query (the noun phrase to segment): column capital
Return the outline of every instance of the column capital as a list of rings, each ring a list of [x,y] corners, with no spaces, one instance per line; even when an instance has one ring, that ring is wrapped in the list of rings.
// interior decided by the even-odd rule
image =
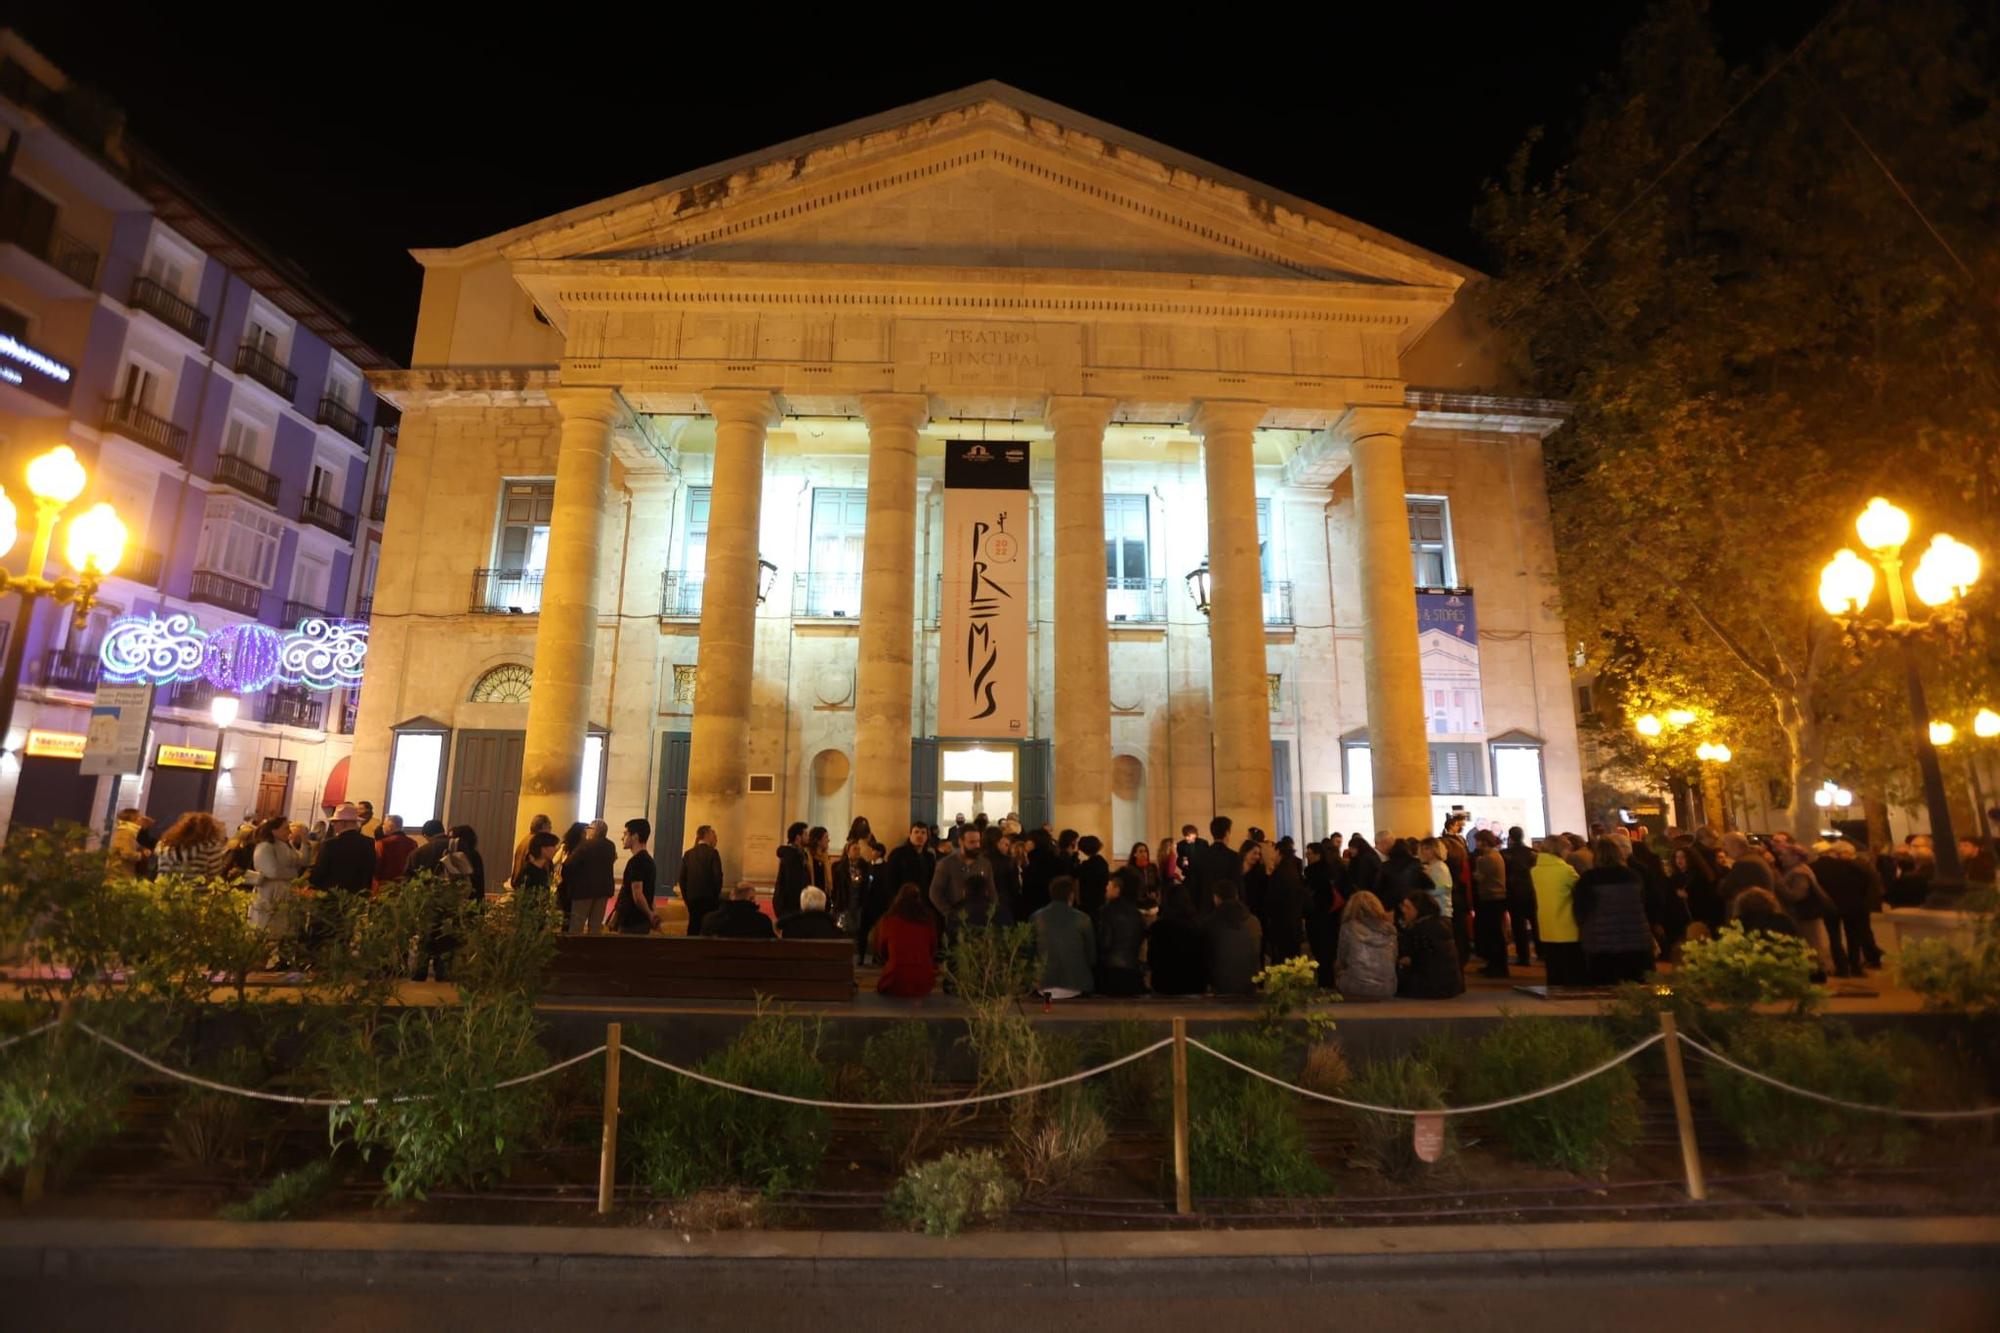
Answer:
[[[610,427],[630,415],[627,407],[617,390],[600,387],[579,387],[575,388],[554,388],[547,391],[549,400],[564,421],[595,421]]]
[[[1414,410],[1400,406],[1371,405],[1349,407],[1336,424],[1333,433],[1351,443],[1374,437],[1384,436],[1403,437],[1415,414]]]
[[[777,425],[783,417],[774,394],[766,390],[750,389],[716,388],[702,393],[703,404],[718,423],[749,424],[768,429]]]
[[[637,497],[670,496],[676,487],[676,477],[665,470],[647,470],[627,469],[622,478],[623,488]]]
[[[1044,420],[1052,430],[1062,432],[1074,430],[1102,432],[1108,425],[1117,407],[1117,399],[1108,397],[1061,395],[1049,397],[1044,410]]]
[[[1252,431],[1260,425],[1269,410],[1264,403],[1246,400],[1218,399],[1204,401],[1198,404],[1190,423],[1191,432],[1205,438],[1212,434],[1235,431]]]
[[[929,395],[920,393],[898,393],[884,392],[863,394],[859,399],[862,414],[870,431],[899,428],[919,431],[929,423],[933,415]]]

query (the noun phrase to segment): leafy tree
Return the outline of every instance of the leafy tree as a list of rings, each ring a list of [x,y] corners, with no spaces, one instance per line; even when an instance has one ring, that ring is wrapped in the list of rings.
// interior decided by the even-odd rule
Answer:
[[[1700,0],[1665,0],[1630,36],[1618,69],[1591,98],[1562,165],[1549,167],[1541,136],[1532,137],[1482,206],[1482,226],[1501,263],[1491,299],[1535,392],[1573,404],[1573,414],[1547,445],[1565,610],[1588,658],[1630,693],[1684,697],[1725,717],[1733,750],[1784,778],[1794,830],[1808,836],[1819,823],[1810,797],[1830,770],[1908,791],[1908,709],[1880,646],[1849,641],[1816,603],[1817,571],[1838,547],[1856,545],[1850,521],[1871,494],[1888,494],[1917,516],[1917,535],[1943,529],[2000,557],[2000,384],[1994,369],[2000,277],[2000,121],[1991,44],[1964,7],[1946,0],[1852,0],[1829,15],[1800,46],[1743,66],[1724,58]],[[1970,698],[1995,681],[1995,600],[1989,578],[1926,664],[1943,698]]]

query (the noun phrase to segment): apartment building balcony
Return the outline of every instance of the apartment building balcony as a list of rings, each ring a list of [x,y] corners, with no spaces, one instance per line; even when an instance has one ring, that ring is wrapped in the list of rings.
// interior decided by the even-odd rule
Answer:
[[[155,550],[137,548],[127,551],[116,572],[117,577],[139,584],[157,587],[164,563],[163,553]]]
[[[366,448],[367,428],[360,415],[346,404],[333,396],[322,396],[316,410],[315,419],[317,423],[328,425],[353,442]]]
[[[698,620],[701,614],[703,588],[706,581],[702,576],[670,571],[663,574],[660,619]]]
[[[237,373],[244,375],[277,393],[289,402],[293,399],[297,386],[297,376],[284,365],[252,344],[246,343],[239,347],[234,367]]]
[[[266,723],[318,730],[323,724],[326,706],[325,696],[312,691],[288,687],[278,687],[266,692],[262,713],[263,719]]]
[[[44,660],[43,683],[50,688],[86,693],[94,692],[98,682],[100,663],[96,653],[56,649],[49,652]]]
[[[385,520],[388,496],[385,492],[375,496],[371,502],[370,509],[370,517],[372,521],[380,523]]]
[[[189,710],[207,714],[216,692],[216,687],[204,678],[190,681],[178,681],[166,689],[164,700],[165,706]]]
[[[1164,579],[1140,578],[1111,578],[1107,577],[1107,618],[1111,623],[1160,624],[1167,620],[1167,603]]]
[[[301,500],[299,515],[300,520],[318,527],[346,540],[352,540],[355,527],[355,516],[327,500],[318,496],[306,495]]]
[[[314,602],[288,599],[283,605],[282,625],[288,629],[307,619],[331,618],[338,619],[338,614],[330,611]]]
[[[144,311],[195,343],[205,345],[211,328],[210,317],[193,305],[152,278],[141,276],[135,280],[128,304],[131,308]]]
[[[543,575],[539,570],[484,568],[475,572],[470,608],[472,614],[529,615],[538,614]]]
[[[796,618],[813,619],[858,620],[860,612],[862,580],[859,574],[809,573],[795,575],[793,614]]]
[[[279,494],[280,478],[274,473],[235,455],[225,453],[218,456],[212,477],[215,481],[225,484],[265,503],[275,505]]]
[[[357,599],[354,619],[365,622],[372,618],[372,596]]]
[[[1264,622],[1267,626],[1289,626],[1295,624],[1292,600],[1292,583],[1288,581],[1267,582],[1263,584],[1262,598],[1263,602]]]
[[[31,218],[16,216],[0,224],[0,269],[40,295],[58,299],[74,299],[94,289],[101,256],[94,247],[59,228],[39,224]],[[0,207],[0,218],[12,211]]]
[[[107,403],[102,423],[102,429],[116,433],[177,462],[184,461],[187,449],[188,432],[134,402],[112,397]]]
[[[197,570],[191,576],[188,596],[190,600],[208,603],[254,617],[259,615],[264,589],[213,571]]]

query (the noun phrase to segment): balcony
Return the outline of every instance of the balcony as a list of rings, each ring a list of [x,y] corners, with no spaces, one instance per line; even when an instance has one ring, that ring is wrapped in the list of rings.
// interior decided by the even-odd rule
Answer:
[[[678,572],[666,572],[663,577],[660,618],[664,620],[673,619],[699,620],[702,604],[702,593],[705,581],[701,575],[690,575]]]
[[[306,495],[301,500],[299,515],[300,520],[321,528],[346,540],[352,540],[355,526],[355,516],[327,500],[318,496]]]
[[[307,619],[333,618],[338,619],[337,614],[331,613],[316,603],[298,600],[287,600],[283,605],[282,625],[288,629]]]
[[[104,429],[117,433],[177,462],[184,461],[188,439],[188,432],[134,402],[114,398],[108,400],[102,424]]]
[[[95,651],[80,652],[58,649],[49,652],[45,660],[42,682],[49,688],[88,693],[95,691],[99,675],[99,659]]]
[[[804,573],[795,576],[793,617],[808,619],[859,619],[862,581],[860,574]]]
[[[140,548],[129,551],[117,570],[116,577],[143,585],[157,587],[164,562],[163,554],[159,551]]]
[[[366,622],[372,618],[372,596],[358,598],[354,615],[355,620]]]
[[[151,278],[142,276],[135,280],[128,304],[135,309],[144,311],[197,344],[206,344],[211,325],[210,317],[193,305]]]
[[[341,708],[336,716],[336,727],[340,734],[353,735],[356,730],[360,697],[360,689],[351,687],[343,691]]]
[[[329,425],[354,443],[365,446],[367,428],[361,417],[349,405],[328,394],[319,401],[315,416],[316,423]]]
[[[195,711],[207,714],[216,692],[214,685],[205,679],[175,682],[166,690],[164,700],[165,706]]]
[[[68,299],[78,295],[77,289],[92,290],[95,284],[100,258],[97,250],[71,234],[14,213],[5,223],[0,223],[0,246],[11,245],[27,258],[14,259],[0,256],[0,266],[41,295]],[[13,211],[0,206],[0,217]]]
[[[380,523],[385,520],[388,497],[386,493],[377,495],[372,501],[370,508],[370,517],[372,521]]]
[[[219,606],[252,617],[259,616],[264,589],[212,571],[198,570],[191,575],[188,599]]]
[[[473,614],[530,615],[538,613],[543,579],[542,570],[486,568],[475,571],[470,609]]]
[[[1162,624],[1167,620],[1165,579],[1129,578],[1107,578],[1107,619],[1113,623]]]
[[[240,347],[235,360],[235,370],[277,393],[289,402],[293,399],[297,385],[297,376],[281,363],[251,343],[245,343]]]
[[[279,494],[280,479],[276,474],[235,455],[225,453],[218,456],[213,475],[214,480],[230,486],[265,503],[275,505]]]
[[[325,715],[325,696],[309,691],[283,687],[270,690],[265,696],[262,716],[266,723],[310,729],[320,729]]]
[[[1267,626],[1289,626],[1295,623],[1292,602],[1292,585],[1290,581],[1267,582],[1263,583],[1263,619]]]

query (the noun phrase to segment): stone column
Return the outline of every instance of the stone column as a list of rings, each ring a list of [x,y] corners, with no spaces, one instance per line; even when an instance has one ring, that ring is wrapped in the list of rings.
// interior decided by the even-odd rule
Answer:
[[[1202,403],[1190,428],[1203,439],[1207,495],[1211,605],[1209,618],[1215,808],[1234,822],[1233,838],[1240,840],[1253,825],[1276,837],[1261,563],[1257,532],[1253,432],[1267,411],[1263,404],[1234,399]]]
[[[1416,598],[1405,490],[1402,436],[1413,414],[1402,407],[1350,408],[1341,425],[1350,442],[1355,509],[1354,554],[1360,587],[1365,692],[1373,786],[1374,827],[1400,837],[1421,837],[1433,831],[1428,744],[1420,670]]]
[[[868,817],[878,839],[893,847],[911,818],[911,722],[914,660],[917,448],[918,434],[931,415],[926,394],[884,394],[863,395],[861,406],[869,431],[868,489],[859,637],[857,647],[853,814]]]
[[[594,672],[598,627],[601,550],[608,496],[613,424],[624,410],[615,392],[604,389],[557,389],[548,395],[562,418],[555,490],[535,643],[533,690],[530,697],[517,816],[517,837],[524,836],[534,815],[544,813],[565,827],[577,810]]]
[[[716,827],[726,886],[743,877],[742,851],[754,667],[761,500],[766,432],[781,416],[771,393],[749,390],[716,390],[703,396],[715,423],[715,448],[700,627],[695,702],[691,733],[687,824],[690,836],[703,823]]]
[[[1055,438],[1053,624],[1054,774],[1053,813],[1056,826],[1099,836],[1109,848],[1112,840],[1109,669],[1104,519],[1103,436],[1116,402],[1102,397],[1051,397],[1045,416]]]
[[[653,762],[658,749],[660,629],[653,614],[660,597],[678,488],[673,473],[661,469],[625,472],[623,483],[626,517],[621,570],[610,571],[614,602],[620,614],[612,633],[615,668],[610,677],[609,715],[600,717],[610,728],[606,754],[605,817],[615,831],[633,816],[653,817],[658,784]]]

